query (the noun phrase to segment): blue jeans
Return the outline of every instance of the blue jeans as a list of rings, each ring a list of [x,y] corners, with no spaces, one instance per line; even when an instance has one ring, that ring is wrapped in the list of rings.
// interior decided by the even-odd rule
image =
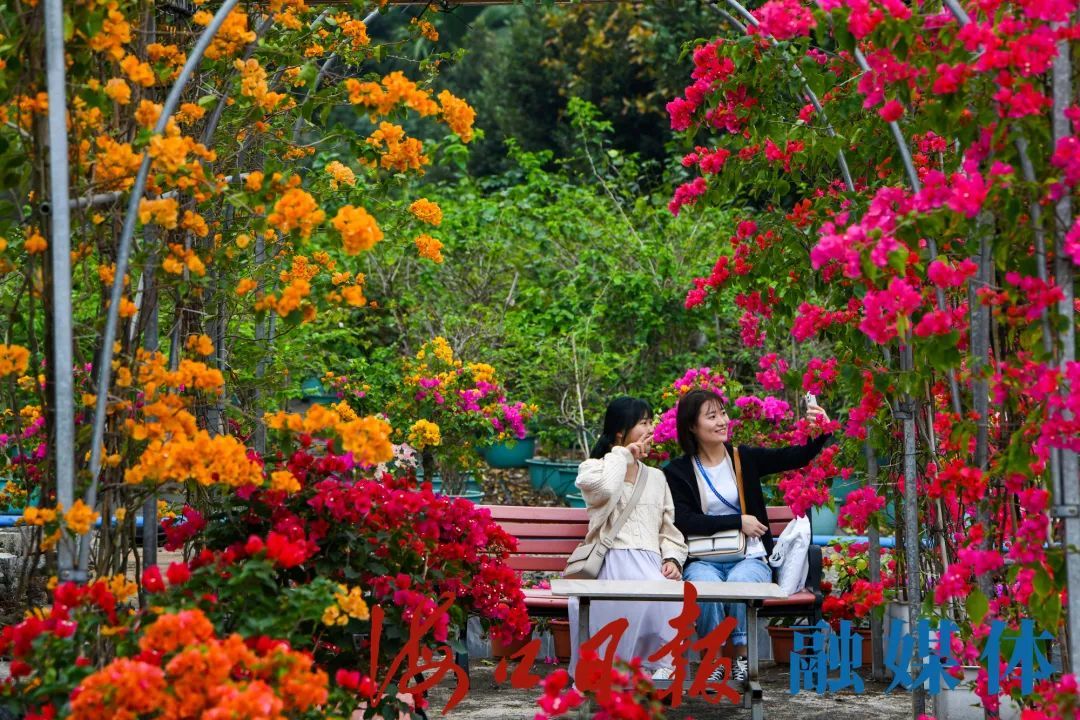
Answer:
[[[772,582],[772,571],[763,558],[753,558],[730,562],[717,562],[706,560],[695,560],[686,566],[683,580],[707,582]],[[735,618],[736,627],[729,637],[734,646],[743,646],[747,645],[746,606],[741,602],[717,602],[699,602],[700,615],[697,621],[698,636],[703,638],[720,624],[728,616]]]

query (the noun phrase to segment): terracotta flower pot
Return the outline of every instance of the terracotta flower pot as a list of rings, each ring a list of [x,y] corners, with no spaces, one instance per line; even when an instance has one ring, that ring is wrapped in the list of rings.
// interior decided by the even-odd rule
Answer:
[[[771,640],[772,648],[772,657],[775,663],[786,665],[790,664],[790,656],[793,651],[794,627],[772,626],[767,628]]]
[[[495,635],[491,635],[491,649],[493,657],[499,658],[510,657],[516,652],[525,646],[531,640],[531,636],[527,636],[518,640],[515,640],[507,644],[498,639]]]
[[[559,619],[555,619],[550,622],[550,629],[553,638],[554,650],[556,657],[559,661],[564,663],[569,662],[571,653],[570,628],[569,620]]]

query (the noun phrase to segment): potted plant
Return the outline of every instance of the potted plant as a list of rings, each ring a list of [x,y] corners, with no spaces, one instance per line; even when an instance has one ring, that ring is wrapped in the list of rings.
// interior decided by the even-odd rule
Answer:
[[[823,618],[838,632],[841,620],[850,620],[854,632],[861,633],[864,658],[871,658],[870,613],[884,606],[893,593],[896,562],[890,549],[879,547],[880,567],[880,579],[877,583],[870,580],[869,561],[869,542],[838,541],[823,548],[822,566],[823,572],[821,588],[825,596],[822,608]]]
[[[456,357],[448,342],[443,337],[437,337],[423,345],[414,357],[405,357],[401,363],[402,390],[388,400],[386,411],[401,441],[406,442],[420,452],[424,477],[434,479],[437,470],[441,477],[443,494],[469,497],[475,501],[483,498],[482,490],[467,488],[469,478],[481,467],[476,447],[491,443],[526,438],[525,424],[533,415],[534,407],[507,399],[493,367],[484,363],[466,363]]]

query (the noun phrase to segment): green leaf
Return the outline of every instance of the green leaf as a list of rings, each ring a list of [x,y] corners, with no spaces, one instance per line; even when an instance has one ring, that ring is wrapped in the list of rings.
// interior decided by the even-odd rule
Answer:
[[[965,601],[965,607],[969,616],[974,624],[981,624],[989,609],[988,601],[985,595],[978,589],[973,589]]]

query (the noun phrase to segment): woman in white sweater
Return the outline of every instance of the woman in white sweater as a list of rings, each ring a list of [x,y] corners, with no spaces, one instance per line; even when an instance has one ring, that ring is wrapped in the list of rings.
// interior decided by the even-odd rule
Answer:
[[[598,578],[608,580],[681,580],[687,549],[682,534],[674,525],[674,504],[663,472],[641,462],[647,453],[653,430],[652,412],[648,404],[640,399],[621,397],[611,402],[606,410],[603,432],[592,451],[591,458],[581,464],[576,482],[587,504],[590,521],[586,541],[591,542],[608,533],[620,512],[631,498],[637,483],[647,483],[634,508],[614,539]],[[656,679],[668,679],[674,665],[669,655],[658,662],[647,659],[676,634],[669,621],[682,611],[679,603],[643,602],[602,602],[591,603],[590,634],[595,634],[611,621],[626,617],[630,625],[617,646],[616,655],[627,661],[637,656]],[[569,607],[572,651],[570,673],[575,672],[579,645],[585,640],[577,637],[578,605],[573,599]]]

